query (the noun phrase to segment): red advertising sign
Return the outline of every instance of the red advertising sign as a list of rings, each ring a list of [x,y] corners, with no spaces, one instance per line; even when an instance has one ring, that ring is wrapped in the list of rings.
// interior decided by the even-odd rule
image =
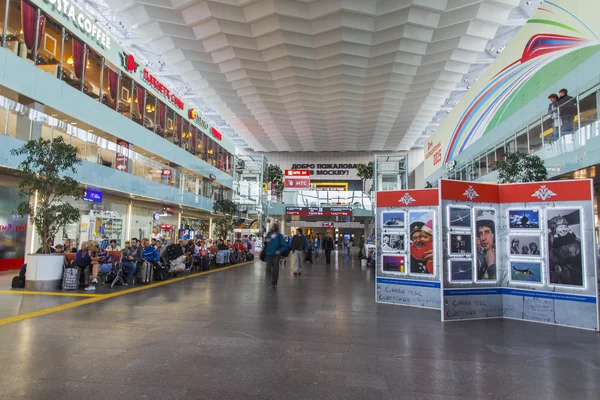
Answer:
[[[438,189],[419,189],[411,190],[389,191],[377,192],[377,196],[376,203],[378,207],[411,207],[434,206],[439,205],[439,200]]]
[[[512,203],[517,202],[544,202],[567,201],[588,201],[593,199],[593,190],[590,180],[574,180],[552,181],[537,183],[503,184],[499,186],[500,196],[500,202],[504,203],[508,202]]]
[[[441,199],[454,200],[478,203],[499,203],[499,192],[498,185],[494,184],[488,184],[448,180],[441,180],[440,183]]]
[[[211,130],[213,135],[213,136],[219,140],[222,140],[222,134],[214,127],[213,126]]]
[[[144,69],[143,74],[143,79],[151,85],[160,93],[181,110],[184,110],[184,102],[180,99],[155,77],[146,69]]]
[[[161,230],[171,230],[172,226],[173,225],[167,224],[162,224],[161,226]]]
[[[123,172],[127,172],[129,169],[129,159],[125,151],[118,151],[116,155],[116,163],[115,168]],[[130,148],[130,144],[123,140],[118,140],[116,144],[124,149],[129,150]]]
[[[310,177],[310,170],[285,170],[285,176],[300,177]]]
[[[310,187],[310,179],[300,178],[294,178],[286,177],[284,182],[284,186],[285,188],[294,189],[309,189]]]
[[[285,170],[285,174],[284,187],[291,189],[310,189],[310,170]]]

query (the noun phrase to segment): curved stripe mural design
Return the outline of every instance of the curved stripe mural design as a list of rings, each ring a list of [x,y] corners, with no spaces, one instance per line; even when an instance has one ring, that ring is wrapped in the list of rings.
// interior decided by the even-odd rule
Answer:
[[[561,57],[582,48],[600,44],[597,36],[582,22],[569,12],[551,2],[546,2],[544,11],[555,14],[559,13],[566,14],[566,18],[575,19],[584,30],[589,32],[582,33],[575,27],[564,25],[561,27],[579,36],[544,33],[535,34],[529,39],[522,52],[521,58],[508,65],[494,76],[489,82],[468,105],[459,120],[453,132],[444,157],[444,164],[447,163],[484,135],[488,126],[500,108],[534,75],[544,67]],[[543,19],[528,20],[528,23],[542,24],[556,27],[555,21]]]

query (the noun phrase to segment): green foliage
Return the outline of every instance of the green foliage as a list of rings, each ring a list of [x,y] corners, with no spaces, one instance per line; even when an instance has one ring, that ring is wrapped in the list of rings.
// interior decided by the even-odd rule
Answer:
[[[365,192],[365,187],[364,187],[367,180],[373,179],[374,173],[374,163],[375,162],[371,161],[369,163],[365,164],[357,164],[356,167],[357,172],[356,173],[358,177],[362,179],[363,183],[363,192]]]
[[[237,221],[238,206],[233,201],[225,199],[221,199],[214,202],[213,207],[213,211],[223,215],[213,220],[213,229],[214,237],[219,238],[226,239],[229,235],[235,229],[235,225]]]
[[[274,187],[275,193],[281,193],[284,189],[284,185],[283,183],[284,177],[283,173],[281,169],[278,165],[270,164],[267,171],[268,179],[268,183],[272,183]]]
[[[62,137],[58,136],[51,141],[42,139],[28,141],[21,148],[11,150],[12,155],[25,157],[19,166],[23,174],[23,178],[19,186],[21,196],[27,200],[19,204],[16,211],[20,216],[29,215],[31,223],[35,226],[41,241],[43,254],[49,254],[54,238],[60,229],[67,225],[78,221],[80,217],[79,210],[68,202],[62,200],[66,197],[78,197],[78,182],[69,177],[63,176],[64,173],[76,173],[75,166],[81,164],[81,160],[78,156],[76,147],[64,142]],[[34,197],[37,191],[37,207],[30,203],[29,199]]]
[[[545,181],[548,177],[548,173],[543,161],[539,156],[521,152],[507,153],[503,159],[495,162],[491,165],[492,171],[498,171],[498,183],[511,183],[534,182]]]

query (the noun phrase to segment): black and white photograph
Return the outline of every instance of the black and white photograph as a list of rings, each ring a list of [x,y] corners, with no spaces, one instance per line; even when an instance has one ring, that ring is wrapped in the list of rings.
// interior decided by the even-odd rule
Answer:
[[[457,255],[467,255],[472,253],[472,234],[450,234],[450,254]]]
[[[509,235],[510,253],[511,255],[528,256],[540,256],[540,235]]]
[[[548,230],[547,243],[548,264],[550,275],[550,283],[560,285],[583,286],[582,234],[581,219],[581,209],[546,209],[546,221]]]
[[[509,210],[509,225],[510,229],[540,229],[540,210],[533,210]]]
[[[451,207],[449,209],[449,219],[450,217],[449,223],[451,228],[467,228],[471,227],[471,208]]]
[[[393,252],[406,252],[406,235],[401,233],[391,233],[385,232],[382,236],[382,250],[384,253]]]

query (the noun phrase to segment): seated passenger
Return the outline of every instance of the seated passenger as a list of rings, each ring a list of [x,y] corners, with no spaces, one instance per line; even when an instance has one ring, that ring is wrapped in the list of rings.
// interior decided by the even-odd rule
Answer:
[[[121,264],[128,273],[126,280],[123,285],[128,285],[132,280],[137,268],[137,262],[141,261],[143,252],[142,248],[138,244],[137,238],[133,238],[130,243],[132,244],[124,250],[122,252]]]
[[[100,273],[104,274],[109,272],[113,267],[113,257],[105,248],[101,248],[99,243],[96,241],[90,241],[90,254],[92,270],[92,278],[91,282],[89,286],[84,289],[87,291],[93,291],[97,288],[95,286],[98,282],[97,277],[99,272]]]
[[[89,283],[89,268],[91,264],[90,252],[88,246],[88,242],[81,242],[81,250],[77,251],[76,256],[74,262],[74,266],[79,269],[84,276],[85,283],[86,287]]]
[[[109,251],[119,251],[120,249],[117,245],[117,244],[116,240],[112,239],[109,243],[110,243],[109,247],[106,249]]]
[[[160,261],[160,256],[156,248],[152,245],[150,243],[148,239],[143,239],[142,242],[143,249],[142,252],[142,259],[151,263],[156,266]]]
[[[230,249],[229,248],[224,242],[222,239],[219,239],[217,243],[217,251],[226,250]]]

